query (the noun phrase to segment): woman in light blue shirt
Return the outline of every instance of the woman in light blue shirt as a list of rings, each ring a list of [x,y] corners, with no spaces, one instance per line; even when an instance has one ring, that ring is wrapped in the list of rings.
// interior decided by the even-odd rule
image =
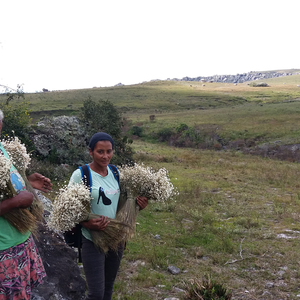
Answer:
[[[106,253],[99,251],[93,243],[90,233],[90,230],[100,231],[105,229],[109,222],[108,218],[115,219],[119,200],[120,192],[119,184],[109,166],[109,164],[113,156],[114,142],[111,136],[103,132],[99,132],[93,135],[89,143],[89,153],[92,158],[92,162],[89,165],[92,180],[91,203],[91,213],[100,215],[99,219],[93,219],[81,223],[83,227],[82,232],[83,236],[82,241],[82,260],[88,287],[88,294],[85,300],[111,300],[113,291],[114,282],[119,268],[123,253],[123,248],[121,245],[117,253],[111,250]],[[71,176],[70,181],[79,183],[82,179],[81,171],[77,168]],[[149,200],[145,197],[137,197],[137,203],[143,210],[147,205]]]

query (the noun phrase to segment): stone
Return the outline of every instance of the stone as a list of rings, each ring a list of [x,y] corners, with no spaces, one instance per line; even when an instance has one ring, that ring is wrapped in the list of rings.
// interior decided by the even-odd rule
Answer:
[[[180,273],[180,269],[174,266],[169,266],[168,269],[169,272],[174,275],[178,275]]]
[[[274,287],[274,283],[272,282],[268,282],[265,284],[265,288],[273,288]]]

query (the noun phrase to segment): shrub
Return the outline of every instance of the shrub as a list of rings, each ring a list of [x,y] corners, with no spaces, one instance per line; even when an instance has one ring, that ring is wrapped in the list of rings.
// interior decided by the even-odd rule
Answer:
[[[159,141],[163,142],[168,141],[173,134],[174,134],[174,130],[171,128],[164,128],[160,130],[159,130],[157,134],[158,138]]]
[[[26,171],[27,174],[33,174],[31,173],[37,172],[49,178],[54,182],[61,182],[69,179],[72,173],[75,169],[76,167],[65,164],[59,164],[61,165],[54,164],[48,161],[41,161],[34,157],[33,157],[29,166],[27,170]]]
[[[250,84],[250,86],[255,87],[269,87],[269,85],[267,83],[263,82],[258,82],[260,83],[254,82]]]
[[[179,133],[183,133],[181,132],[185,131],[189,129],[188,125],[182,123],[176,128],[176,132]]]
[[[143,132],[143,128],[139,126],[136,125],[132,127],[130,131],[130,133],[133,135],[137,135],[135,136],[141,137]]]
[[[204,300],[230,300],[232,296],[223,285],[215,282],[208,276],[207,278],[203,278],[202,280],[196,279],[194,279],[190,280],[190,282],[186,284],[186,290],[184,295],[183,300],[197,300],[195,299]]]
[[[112,163],[119,164],[124,164],[132,162],[132,155],[133,153],[131,147],[128,145],[129,141],[127,137],[122,136],[123,118],[122,120],[121,114],[112,103],[107,100],[101,100],[97,102],[93,101],[90,95],[84,102],[82,110],[79,116],[80,119],[86,128],[87,133],[91,136],[95,133],[101,131],[105,132],[111,135],[115,142],[115,154],[113,158]]]
[[[34,145],[31,141],[29,137],[29,126],[32,120],[29,113],[29,103],[24,101],[25,97],[21,86],[18,85],[17,90],[8,89],[6,93],[6,99],[0,103],[0,109],[3,111],[4,115],[2,133],[4,135],[12,136],[13,135],[18,136],[22,142],[26,145],[28,151],[34,150]],[[23,99],[22,103],[19,101]]]

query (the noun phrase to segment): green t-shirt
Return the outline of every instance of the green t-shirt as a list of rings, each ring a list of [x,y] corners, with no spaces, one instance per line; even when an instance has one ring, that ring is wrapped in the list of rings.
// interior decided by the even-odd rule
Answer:
[[[113,173],[108,166],[107,168],[108,172],[108,176],[102,176],[90,169],[92,181],[92,189],[91,194],[92,198],[91,203],[91,213],[109,217],[109,218],[114,219],[116,216],[120,193],[119,183],[115,178]],[[82,178],[80,169],[76,169],[73,173],[70,179],[69,185],[73,182],[77,183],[81,182]],[[84,237],[90,240],[92,240],[89,230],[82,226],[82,232]]]
[[[30,231],[24,234],[21,233],[2,216],[0,216],[0,251],[4,250],[17,245],[26,241],[30,235]],[[14,166],[12,166],[10,171],[11,175],[11,181],[13,185],[17,192],[21,191],[26,189],[24,180],[23,179],[17,170]],[[9,157],[3,146],[0,141],[0,150],[4,155],[5,157],[9,158]]]

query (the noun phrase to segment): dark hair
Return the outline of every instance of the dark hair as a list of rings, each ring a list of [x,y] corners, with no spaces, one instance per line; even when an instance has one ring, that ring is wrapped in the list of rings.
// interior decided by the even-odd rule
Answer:
[[[108,134],[104,132],[97,132],[99,133],[95,133],[91,138],[89,142],[89,148],[93,151],[97,142],[100,141],[107,141],[111,142],[112,146],[113,149],[114,147],[114,141],[112,137]]]

